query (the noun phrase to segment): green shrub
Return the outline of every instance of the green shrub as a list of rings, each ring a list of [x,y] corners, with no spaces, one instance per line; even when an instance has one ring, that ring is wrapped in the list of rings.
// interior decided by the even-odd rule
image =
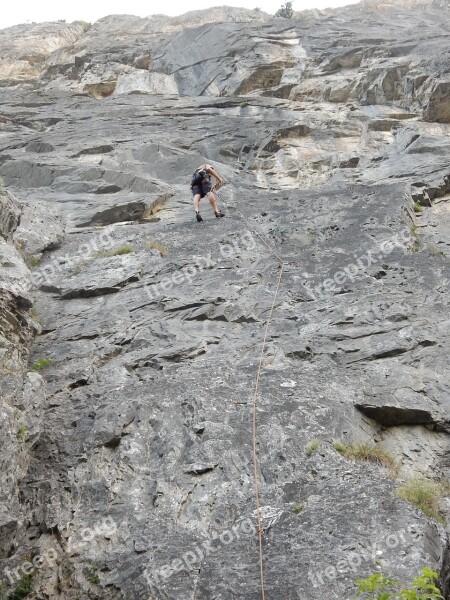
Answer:
[[[88,573],[87,578],[89,582],[95,585],[100,583],[100,580],[98,574],[98,569],[97,565],[93,564],[89,565],[88,565],[87,569]]]
[[[412,477],[397,489],[397,495],[407,501],[420,510],[426,515],[442,523],[446,522],[440,510],[440,501],[447,491],[444,486],[440,484],[422,477]]]
[[[19,423],[17,433],[17,439],[23,444],[26,440],[28,428],[27,427],[24,423]]]
[[[295,505],[293,510],[294,510],[295,513],[298,514],[302,512],[304,510],[305,506],[303,503],[299,503]]]
[[[240,105],[241,108],[245,108],[245,107],[249,106],[249,102],[245,100],[241,102]]]
[[[32,256],[29,261],[30,267],[33,268],[34,268],[39,265],[40,261],[41,261],[41,257],[36,256]]]
[[[413,203],[414,212],[417,214],[422,214],[423,210],[423,208],[417,201]]]
[[[15,590],[10,594],[7,597],[8,600],[22,600],[26,598],[33,590],[33,580],[32,575],[25,575],[21,580]]]
[[[311,456],[319,447],[321,442],[317,439],[314,439],[306,446],[305,451],[308,456]]]
[[[414,578],[412,582],[408,587],[404,587],[401,583],[389,578],[381,573],[374,574],[364,579],[355,580],[358,592],[355,598],[366,600],[443,600],[443,597],[436,585],[438,578],[438,573],[426,567],[421,570],[420,575]]]
[[[32,370],[38,372],[43,370],[51,366],[52,364],[52,360],[50,359],[43,359],[41,358],[34,363],[32,367]]]

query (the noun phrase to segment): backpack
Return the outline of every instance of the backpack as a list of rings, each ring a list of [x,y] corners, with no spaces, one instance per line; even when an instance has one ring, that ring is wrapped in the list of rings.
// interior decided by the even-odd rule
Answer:
[[[195,171],[193,176],[191,180],[191,187],[193,187],[201,185],[204,178],[207,174],[207,171],[204,169],[199,169]]]

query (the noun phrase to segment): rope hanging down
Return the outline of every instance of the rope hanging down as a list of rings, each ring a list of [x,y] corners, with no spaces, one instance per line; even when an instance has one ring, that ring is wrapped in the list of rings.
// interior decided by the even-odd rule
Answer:
[[[263,535],[264,530],[262,526],[260,503],[260,484],[257,443],[257,412],[258,398],[265,350],[267,345],[268,334],[280,288],[284,267],[284,262],[259,231],[248,220],[233,199],[233,204],[238,213],[247,226],[263,243],[269,250],[272,255],[277,258],[279,269],[279,274],[276,288],[268,318],[266,322],[263,340],[257,372],[253,397],[253,441],[252,445],[253,451],[253,465],[255,488],[256,510],[258,528],[259,546],[259,553],[261,588],[262,600],[266,600],[264,570]],[[217,194],[217,190],[213,191]]]

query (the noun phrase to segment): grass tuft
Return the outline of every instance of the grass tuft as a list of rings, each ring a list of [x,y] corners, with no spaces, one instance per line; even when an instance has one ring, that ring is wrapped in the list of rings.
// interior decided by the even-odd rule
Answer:
[[[441,498],[449,491],[441,484],[422,477],[412,477],[403,484],[397,490],[397,495],[407,501],[420,510],[426,515],[442,523],[446,522],[444,517],[440,509],[440,504]]]
[[[304,503],[299,503],[295,505],[293,509],[296,514],[297,514],[301,513],[304,509],[305,507]]]
[[[390,453],[376,445],[370,445],[366,443],[355,445],[345,445],[338,441],[333,442],[333,446],[338,452],[351,459],[356,460],[362,460],[376,463],[389,468],[393,469],[395,465],[394,459]]]
[[[156,250],[160,253],[161,256],[166,256],[170,253],[166,246],[156,241],[150,240],[149,240],[146,245],[147,249],[151,249]]]
[[[334,440],[332,443],[333,448],[338,452],[344,455],[348,447],[338,440]]]
[[[414,211],[415,213],[421,215],[423,211],[423,208],[416,200],[413,205]]]
[[[306,446],[305,451],[307,455],[307,456],[311,456],[319,447],[321,442],[317,439],[314,439]]]
[[[347,455],[356,460],[365,460],[377,463],[390,468],[394,467],[395,462],[394,459],[390,453],[376,445],[372,446],[368,444],[359,444],[361,445],[350,446]]]
[[[34,268],[39,265],[40,261],[41,261],[41,257],[36,256],[32,256],[29,261],[31,268]]]
[[[43,370],[51,366],[52,364],[52,360],[50,359],[43,359],[41,358],[34,363],[32,367],[32,370],[38,372]]]
[[[100,250],[96,252],[94,256],[99,257],[108,257],[119,256],[129,254],[134,252],[134,248],[129,245],[123,245],[110,250]]]
[[[22,444],[26,441],[28,429],[27,426],[23,423],[19,423],[17,433],[17,438]]]

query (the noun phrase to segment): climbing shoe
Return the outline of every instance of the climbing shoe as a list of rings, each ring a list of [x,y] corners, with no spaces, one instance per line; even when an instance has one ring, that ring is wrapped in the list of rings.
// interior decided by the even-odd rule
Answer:
[[[215,213],[216,218],[221,218],[225,216],[224,213],[223,213],[220,211],[216,212]]]
[[[196,218],[197,222],[202,222],[203,220],[201,216],[197,211],[196,214]]]

